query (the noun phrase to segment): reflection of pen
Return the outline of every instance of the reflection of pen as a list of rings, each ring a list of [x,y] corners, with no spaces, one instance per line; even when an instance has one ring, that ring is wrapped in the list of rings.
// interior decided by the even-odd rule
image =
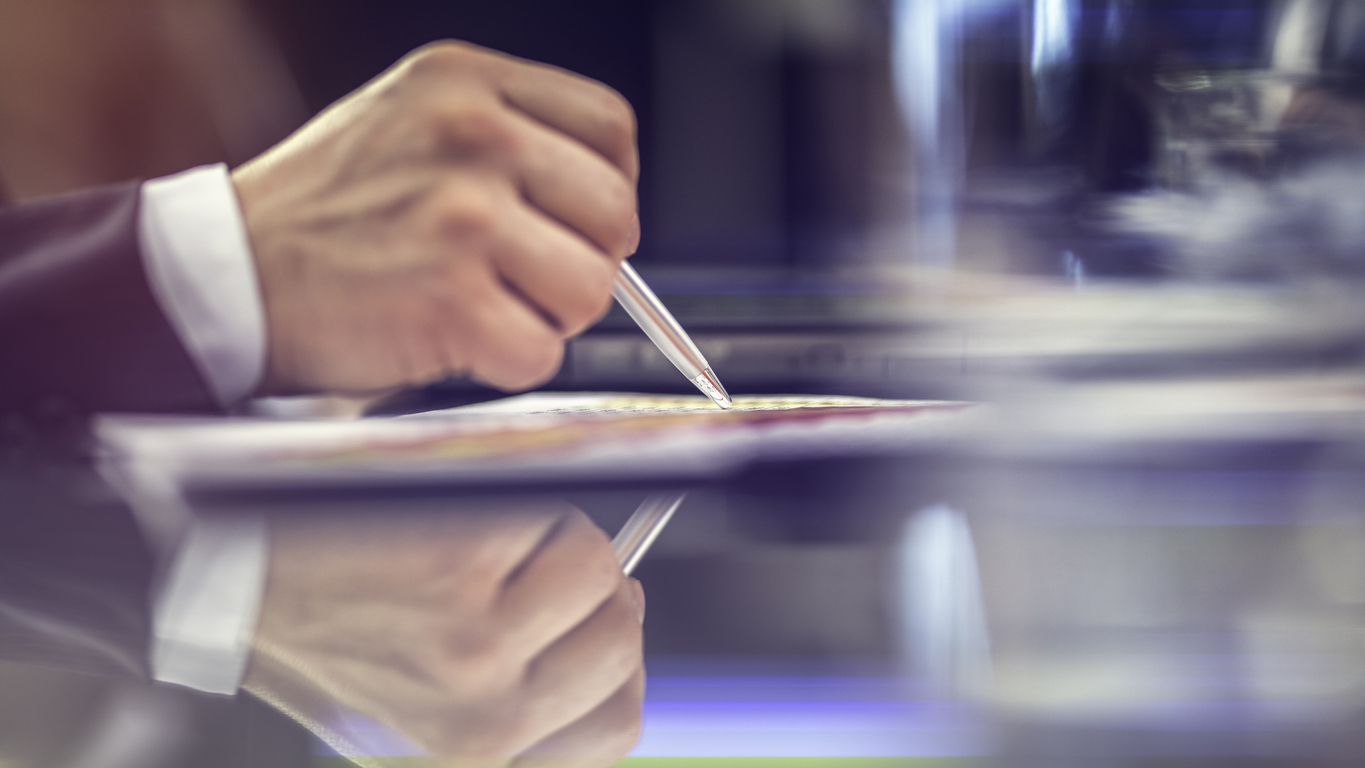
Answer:
[[[616,299],[668,359],[693,383],[722,409],[730,409],[732,402],[730,397],[712,371],[707,361],[680,325],[628,262],[623,262],[613,284],[612,292]]]
[[[611,543],[625,574],[629,575],[647,551],[686,496],[686,492],[675,491],[651,495],[637,509],[622,527]]]

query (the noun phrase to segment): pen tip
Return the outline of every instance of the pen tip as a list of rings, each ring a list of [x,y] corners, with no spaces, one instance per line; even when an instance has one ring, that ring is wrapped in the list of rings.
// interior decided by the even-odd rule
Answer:
[[[724,410],[732,407],[732,400],[711,369],[708,367],[703,370],[703,373],[693,378],[692,382],[719,407]]]

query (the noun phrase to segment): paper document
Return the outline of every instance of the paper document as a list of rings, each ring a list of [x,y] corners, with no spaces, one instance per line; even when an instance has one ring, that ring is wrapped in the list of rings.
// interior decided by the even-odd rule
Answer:
[[[459,413],[548,414],[598,416],[636,415],[640,414],[725,413],[706,397],[635,394],[629,393],[532,393],[453,409],[408,415],[412,418]],[[741,395],[733,397],[732,412],[777,411],[804,408],[890,408],[909,404],[916,406],[930,404],[923,401],[888,400],[858,397],[811,395]]]
[[[396,417],[302,421],[152,417],[105,417],[97,427],[108,460],[155,465],[182,483],[217,485],[296,483],[375,483],[429,480],[464,482],[497,482],[523,480],[587,480],[638,477],[715,476],[756,460],[850,455],[900,449],[939,435],[972,407],[969,403],[823,396],[738,396],[732,409],[724,412],[702,396],[664,396],[612,393],[533,393],[470,406]]]

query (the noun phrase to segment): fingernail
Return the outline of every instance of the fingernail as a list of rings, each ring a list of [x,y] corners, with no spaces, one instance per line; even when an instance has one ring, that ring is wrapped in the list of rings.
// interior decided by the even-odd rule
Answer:
[[[634,216],[631,233],[629,238],[628,255],[634,255],[638,249],[641,238],[641,226],[638,211]]]
[[[645,616],[646,601],[642,583],[638,580],[631,577],[631,593],[632,601],[638,621],[643,624]]]

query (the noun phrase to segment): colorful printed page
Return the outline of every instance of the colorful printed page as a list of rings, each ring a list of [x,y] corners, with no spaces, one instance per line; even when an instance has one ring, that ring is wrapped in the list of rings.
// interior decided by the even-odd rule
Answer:
[[[217,484],[293,482],[401,482],[407,480],[502,481],[521,479],[587,480],[646,476],[712,476],[764,458],[799,458],[884,452],[933,439],[973,407],[968,403],[819,396],[740,396],[730,410],[721,410],[706,398],[612,393],[534,393],[482,404],[398,417],[332,421],[107,419],[99,429],[106,445],[123,460],[158,464],[186,482]]]
[[[412,415],[408,418],[475,413],[584,415],[618,415],[704,413],[726,413],[709,399],[701,395],[689,396],[636,394],[628,393],[550,393],[538,392],[463,407]],[[926,405],[926,401],[891,400],[859,397],[819,395],[740,395],[734,397],[730,413],[788,410],[806,408],[891,408]]]

